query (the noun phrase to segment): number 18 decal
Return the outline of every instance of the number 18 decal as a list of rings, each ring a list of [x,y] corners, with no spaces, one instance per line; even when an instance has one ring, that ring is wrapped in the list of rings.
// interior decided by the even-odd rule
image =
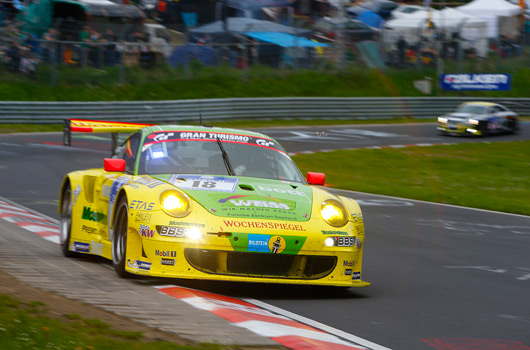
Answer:
[[[239,180],[238,179],[223,177],[208,176],[192,175],[174,175],[170,177],[169,182],[182,189],[201,190],[207,191],[228,192],[234,192],[237,184]]]

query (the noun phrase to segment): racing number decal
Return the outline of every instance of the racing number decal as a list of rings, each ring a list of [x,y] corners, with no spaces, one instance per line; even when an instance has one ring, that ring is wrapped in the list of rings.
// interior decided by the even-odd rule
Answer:
[[[208,189],[216,188],[217,184],[216,182],[212,181],[193,181],[192,188],[198,188],[200,187]]]
[[[169,182],[182,189],[197,190],[211,191],[224,192],[234,192],[237,184],[239,180],[237,179],[221,177],[210,176],[182,175],[174,175],[169,178]]]

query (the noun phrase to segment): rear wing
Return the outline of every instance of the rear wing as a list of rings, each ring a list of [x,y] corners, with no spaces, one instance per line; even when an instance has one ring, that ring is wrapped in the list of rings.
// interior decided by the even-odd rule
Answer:
[[[119,122],[92,120],[78,119],[64,119],[63,138],[63,144],[66,146],[71,146],[71,140],[72,132],[99,133],[111,133],[112,139],[112,155],[114,155],[117,147],[118,139],[118,133],[132,133],[144,127],[156,125],[154,124],[147,124],[135,123]]]

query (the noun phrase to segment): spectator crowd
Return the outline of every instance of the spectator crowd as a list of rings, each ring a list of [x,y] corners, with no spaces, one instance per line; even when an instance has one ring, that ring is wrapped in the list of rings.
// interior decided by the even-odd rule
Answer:
[[[0,53],[3,53],[3,61],[6,68],[13,72],[21,72],[30,76],[35,74],[36,67],[39,62],[50,64],[62,63],[70,65],[91,66],[97,68],[105,66],[114,66],[122,63],[128,66],[138,65],[145,68],[153,66],[156,58],[155,53],[151,50],[146,34],[140,31],[134,31],[123,40],[119,39],[117,34],[108,27],[103,33],[88,25],[83,25],[79,31],[60,31],[50,27],[39,39],[35,34],[22,31],[11,24],[0,28]]]

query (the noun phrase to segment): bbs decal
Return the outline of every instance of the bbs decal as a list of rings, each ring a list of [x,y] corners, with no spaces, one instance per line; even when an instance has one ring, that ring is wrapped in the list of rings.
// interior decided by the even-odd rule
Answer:
[[[340,247],[351,247],[355,245],[357,241],[356,237],[336,237],[336,245]]]
[[[157,225],[156,228],[157,231],[160,236],[177,237],[184,237],[186,233],[186,228],[182,227],[170,226],[165,226]]]

